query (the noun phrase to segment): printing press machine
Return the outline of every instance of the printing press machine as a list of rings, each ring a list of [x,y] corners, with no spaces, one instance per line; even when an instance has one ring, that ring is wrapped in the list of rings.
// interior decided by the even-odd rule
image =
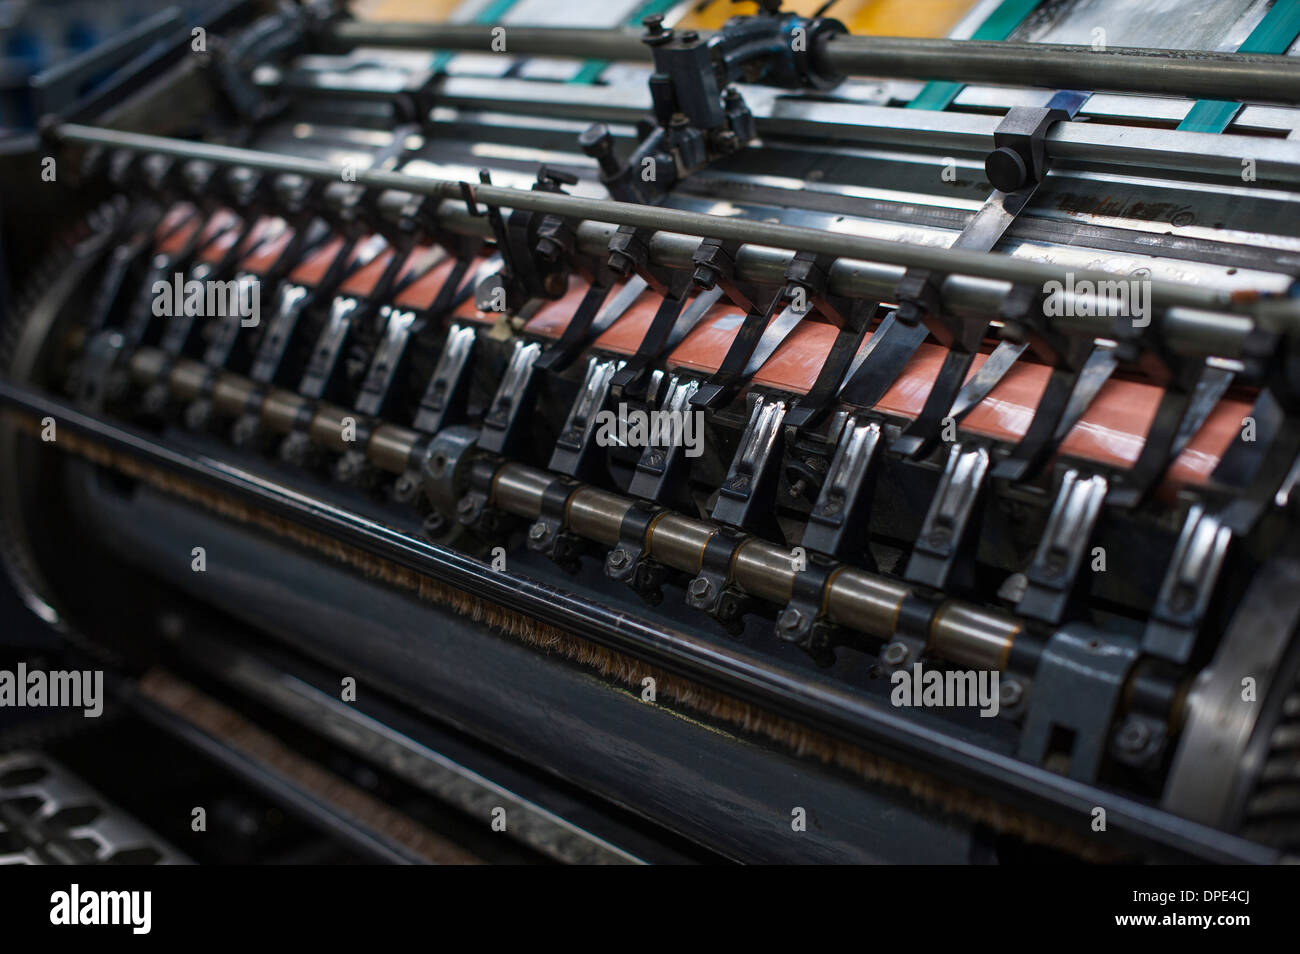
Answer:
[[[0,331],[0,553],[18,596],[80,669],[105,669],[121,736],[77,723],[0,740],[84,776],[156,831],[168,854],[205,860],[181,794],[134,803],[105,764],[140,731],[167,737],[178,766],[196,758],[358,858],[400,861],[720,862],[1280,862],[1300,856],[1300,500],[1300,61],[1286,56],[1300,34],[1300,3],[1283,0],[969,0],[738,4],[467,2],[415,23],[400,5],[234,0],[194,20],[168,10],[35,80],[39,132],[0,141],[0,208],[10,284]],[[921,693],[926,670],[940,687],[993,685],[993,706]]]

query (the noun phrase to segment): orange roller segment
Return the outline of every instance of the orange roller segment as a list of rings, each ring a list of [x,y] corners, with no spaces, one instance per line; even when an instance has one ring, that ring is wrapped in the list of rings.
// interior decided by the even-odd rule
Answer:
[[[202,229],[198,242],[201,247],[215,240],[222,231],[237,224],[239,220],[238,216],[228,210],[223,209],[214,213],[204,222],[201,215],[192,216],[163,239],[157,246],[158,251],[170,254],[176,254],[182,252],[197,230]]]
[[[191,222],[197,227],[197,208],[189,203],[177,203],[170,207],[158,224],[154,233],[155,242],[160,242],[184,223]]]
[[[713,307],[668,357],[667,364],[670,369],[681,369],[702,374],[710,374],[716,371],[744,321],[745,312],[730,303],[719,303]]]
[[[625,313],[598,337],[593,346],[595,349],[615,354],[631,355],[635,354],[656,313],[662,299],[659,295],[647,288],[632,304]]]
[[[542,305],[529,321],[525,325],[523,330],[525,334],[548,339],[558,339],[564,332],[590,286],[589,283],[575,276],[570,276],[566,292],[561,298],[549,301]],[[611,290],[610,297],[618,293],[621,284]]]
[[[201,247],[197,256],[199,261],[210,264],[219,263],[240,239],[243,229],[242,224],[225,229]],[[260,225],[254,225],[254,232],[258,229]]]
[[[333,260],[337,256],[343,245],[343,238],[336,237],[331,239],[312,253],[299,265],[291,273],[290,279],[293,283],[301,285],[314,286],[320,283]]]
[[[267,273],[277,264],[294,237],[295,231],[292,227],[285,227],[273,238],[263,243],[260,239],[255,243],[250,243],[251,252],[242,259],[239,266],[240,270],[262,275]],[[272,219],[267,222],[276,221]]]
[[[429,308],[435,301],[457,265],[456,259],[447,257],[400,291],[394,302],[397,307],[418,310]],[[477,260],[470,265],[471,272],[479,264]],[[411,259],[424,253],[418,249]]]

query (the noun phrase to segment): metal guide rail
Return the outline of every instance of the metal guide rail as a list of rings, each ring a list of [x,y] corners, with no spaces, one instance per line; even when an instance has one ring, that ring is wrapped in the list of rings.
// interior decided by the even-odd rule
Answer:
[[[567,608],[635,598],[635,611],[556,609],[550,622],[900,758],[1082,831],[1091,800],[1111,798],[1136,851],[1264,861],[1300,849],[1285,712],[1300,664],[1293,489],[1300,472],[1300,233],[1291,234],[1300,152],[1295,139],[1109,125],[1087,110],[1097,91],[1300,104],[1300,64],[1280,56],[848,36],[837,21],[761,11],[712,33],[678,30],[651,16],[642,31],[508,28],[510,55],[643,62],[607,82],[643,96],[640,123],[542,81],[392,70],[341,96],[342,65],[363,48],[490,51],[488,25],[366,24],[303,6],[254,22],[208,72],[214,133],[202,140],[90,124],[72,107],[46,117],[41,142],[86,190],[116,195],[62,273],[8,329],[0,401],[176,473],[256,497],[258,485],[321,532],[459,587],[516,563],[561,575]],[[58,616],[57,572],[24,536],[39,512],[31,472],[55,473],[60,461],[4,417],[12,473],[0,474],[0,501],[27,584],[29,601]],[[989,117],[855,101],[847,75],[1050,87]],[[923,671],[995,687],[981,705],[921,701]],[[801,679],[815,701],[826,684],[866,721],[795,703]],[[673,633],[733,641],[740,650],[681,653]],[[742,671],[741,658],[759,658],[782,692]],[[1243,676],[1254,680],[1260,703],[1242,708],[1233,693]],[[279,473],[321,493],[270,492]],[[901,707],[893,690],[917,679],[918,699]],[[1163,199],[1176,221],[1169,229],[1150,212]],[[619,613],[637,639],[599,622]],[[933,758],[917,740],[945,740]]]

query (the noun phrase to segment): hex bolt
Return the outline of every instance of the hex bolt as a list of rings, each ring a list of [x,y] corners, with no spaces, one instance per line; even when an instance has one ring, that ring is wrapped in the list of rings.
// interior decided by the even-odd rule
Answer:
[[[796,607],[786,607],[779,615],[777,621],[777,627],[780,634],[786,638],[797,636],[802,632],[804,625],[804,613]]]
[[[618,548],[610,552],[607,560],[607,564],[610,569],[617,570],[622,569],[628,565],[630,557],[627,551],[622,548]]]
[[[708,580],[702,577],[697,577],[691,582],[689,590],[690,595],[696,599],[701,601],[707,599],[712,593],[713,587],[712,583]]]
[[[550,534],[550,529],[545,523],[538,521],[531,526],[528,532],[529,540],[535,543],[539,543],[545,540]]]

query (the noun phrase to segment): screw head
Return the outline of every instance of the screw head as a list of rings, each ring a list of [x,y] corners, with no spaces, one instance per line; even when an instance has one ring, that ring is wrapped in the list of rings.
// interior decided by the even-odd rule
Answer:
[[[625,549],[617,548],[610,553],[607,559],[607,563],[610,568],[616,570],[624,568],[629,563],[629,555]]]
[[[251,417],[241,417],[235,423],[232,429],[231,439],[238,446],[245,446],[250,443],[257,429],[257,421]]]
[[[1017,705],[1023,697],[1023,688],[1020,682],[1015,680],[1009,680],[1000,683],[999,690],[999,701],[1002,706],[1011,707]]]
[[[184,417],[187,427],[193,430],[201,430],[206,428],[211,420],[212,414],[212,406],[210,402],[205,400],[199,400],[189,405],[185,410]]]
[[[1132,720],[1125,723],[1120,732],[1117,740],[1120,747],[1125,751],[1133,753],[1142,751],[1150,740],[1150,730],[1144,722]]]
[[[903,664],[908,658],[910,654],[909,648],[903,643],[899,641],[893,641],[888,644],[882,649],[881,656],[882,660],[887,664],[893,666],[897,666]]]
[[[546,539],[550,533],[549,526],[539,521],[531,526],[528,532],[529,539],[534,542],[540,542]]]
[[[394,487],[394,495],[399,502],[408,503],[414,498],[419,488],[418,482],[409,474],[403,474],[396,481]]]

